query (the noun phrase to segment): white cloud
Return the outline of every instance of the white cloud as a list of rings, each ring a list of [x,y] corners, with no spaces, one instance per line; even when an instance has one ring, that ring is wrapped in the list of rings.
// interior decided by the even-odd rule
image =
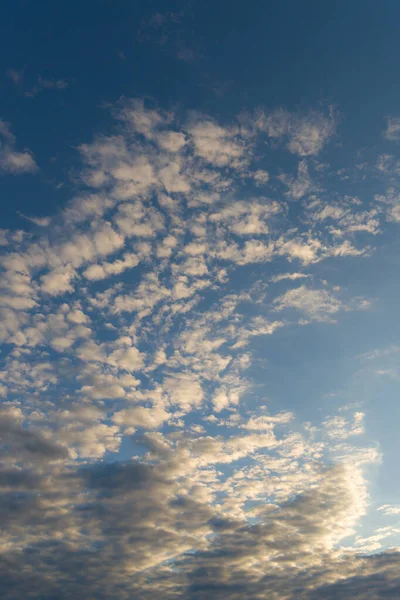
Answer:
[[[323,424],[329,437],[333,439],[345,439],[354,435],[360,435],[364,433],[364,422],[365,414],[361,412],[354,413],[352,422],[340,416],[336,416],[325,420]]]
[[[316,290],[308,288],[304,285],[297,288],[289,290],[274,300],[276,310],[280,311],[289,308],[293,308],[300,311],[310,318],[316,320],[330,320],[332,315],[336,313],[341,309],[342,305],[341,301],[334,297],[326,290]]]
[[[301,273],[283,273],[274,276],[270,279],[271,283],[277,283],[284,280],[295,280],[299,279],[308,278],[310,277],[310,275]]]
[[[75,324],[83,324],[88,322],[88,317],[79,309],[74,309],[76,310],[71,310],[67,315],[67,319],[71,322]]]
[[[210,120],[199,117],[191,122],[186,128],[188,133],[193,141],[195,154],[207,162],[217,167],[223,167],[230,166],[234,168],[238,168],[242,165],[246,155],[246,147],[243,140],[240,139],[237,130],[233,129],[231,130],[224,128]]]
[[[283,412],[285,413],[280,413],[274,416],[266,416],[252,417],[245,423],[240,426],[244,429],[252,431],[272,431],[277,424],[284,424],[289,422],[294,419],[294,414],[290,412]]]
[[[61,267],[51,271],[47,274],[42,276],[42,285],[41,287],[44,292],[50,295],[55,296],[68,292],[73,292],[72,280],[76,275],[75,270],[70,267]]]
[[[189,181],[183,173],[181,161],[176,160],[173,162],[169,162],[169,164],[161,169],[158,174],[160,180],[163,185],[168,193],[178,192],[182,193],[190,191],[191,187]]]
[[[136,132],[148,139],[152,139],[157,136],[157,132],[160,126],[168,124],[172,117],[166,113],[155,109],[147,108],[143,100],[135,98],[125,102],[115,113],[116,117],[122,120],[132,128]]]
[[[125,253],[122,258],[110,263],[94,264],[89,266],[83,273],[84,277],[92,281],[101,280],[113,275],[119,274],[126,270],[134,267],[139,264],[139,260],[136,254],[132,253]]]
[[[289,261],[297,258],[304,265],[312,264],[319,261],[321,257],[321,253],[324,249],[321,242],[317,239],[309,238],[305,240],[301,238],[294,238],[290,239],[280,238],[277,243],[278,253],[281,255],[287,256]]]
[[[124,427],[141,427],[147,429],[158,429],[164,422],[168,421],[171,416],[169,413],[162,408],[158,407],[147,408],[145,407],[138,406],[136,407],[129,408],[116,412],[112,417],[113,422]]]
[[[182,410],[190,410],[199,407],[202,403],[204,395],[201,385],[197,378],[190,375],[182,374],[178,374],[174,376],[167,378],[164,383],[164,387],[170,398],[171,404],[179,406]]]
[[[266,132],[270,138],[283,138],[287,140],[287,147],[289,151],[300,156],[306,156],[317,155],[322,149],[329,139],[335,133],[336,125],[336,117],[330,108],[328,115],[315,111],[311,111],[307,114],[303,115],[292,113],[281,109],[268,113],[260,113],[256,116],[255,123],[256,127],[261,130]]]
[[[143,366],[144,362],[144,354],[140,352],[137,348],[133,347],[128,347],[124,348],[120,348],[116,350],[110,355],[109,360],[110,364],[113,364],[119,368],[124,369],[127,371],[131,372],[140,370]]]
[[[159,146],[163,149],[173,153],[179,152],[186,144],[187,142],[185,135],[180,132],[169,131],[161,133],[157,136],[157,142]]]
[[[122,233],[128,237],[142,237],[147,238],[155,237],[159,231],[164,230],[164,222],[161,214],[152,207],[143,205],[139,200],[135,202],[128,202],[119,206],[118,211],[114,218],[114,221]]]
[[[393,506],[389,504],[386,504],[381,506],[376,510],[381,511],[386,515],[389,516],[396,516],[400,515],[400,507]]]
[[[211,213],[209,219],[212,223],[225,224],[234,233],[238,235],[252,235],[265,234],[269,233],[269,221],[280,212],[280,208],[277,202],[266,201],[265,203],[253,201],[251,202],[239,202],[231,203],[216,211]]]

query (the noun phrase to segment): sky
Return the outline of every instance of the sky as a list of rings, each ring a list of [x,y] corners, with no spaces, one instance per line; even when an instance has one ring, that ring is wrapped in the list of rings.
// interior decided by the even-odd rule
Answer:
[[[0,6],[0,525],[0,597],[5,600],[386,600],[400,598],[399,362],[400,228],[400,4],[394,0],[322,3],[317,0],[243,3],[237,0],[132,2],[99,0],[61,2],[15,0]]]

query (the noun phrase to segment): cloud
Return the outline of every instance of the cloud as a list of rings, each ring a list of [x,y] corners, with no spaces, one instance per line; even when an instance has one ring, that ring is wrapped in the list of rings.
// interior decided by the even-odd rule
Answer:
[[[38,75],[33,86],[29,87],[23,94],[27,97],[34,97],[44,90],[49,89],[62,90],[68,88],[68,84],[64,79],[45,78],[40,75]],[[17,87],[23,88],[26,81],[25,72],[25,68],[19,71],[15,69],[8,69],[7,74]]]
[[[164,384],[164,386],[170,398],[171,403],[178,406],[183,409],[186,410],[200,406],[204,396],[200,383],[195,377],[183,374],[181,374],[167,378]]]
[[[383,136],[390,141],[400,141],[400,118],[396,117],[387,117],[387,126]]]
[[[116,350],[110,355],[109,360],[110,364],[114,364],[120,368],[125,370],[129,372],[138,371],[143,366],[144,362],[144,354],[139,352],[138,348],[132,347],[126,347],[124,348],[120,348]]]
[[[298,171],[297,178],[289,177],[285,175],[280,176],[281,181],[288,186],[288,191],[286,194],[290,199],[294,200],[298,200],[302,197],[309,192],[314,191],[314,186],[313,188],[312,182],[309,176],[308,167],[306,160],[300,160],[298,167]]]
[[[311,319],[319,321],[330,320],[332,315],[338,312],[342,307],[342,302],[333,296],[326,290],[314,290],[303,285],[299,287],[288,291],[274,300],[275,310],[280,311],[288,308],[292,308],[301,312]]]
[[[63,90],[67,88],[69,84],[65,80],[61,79],[46,79],[39,75],[37,81],[33,87],[25,92],[25,96],[29,97],[33,97],[37,95],[44,90],[48,89],[59,90]]]
[[[296,403],[275,392],[294,375],[290,357],[295,327],[299,346],[309,343],[307,329],[298,325],[341,322],[343,311],[353,327],[351,310],[367,308],[355,276],[359,256],[368,262],[374,246],[382,249],[387,229],[394,227],[397,192],[392,179],[379,199],[372,194],[355,196],[353,180],[349,183],[329,165],[317,159],[334,135],[338,117],[331,111],[292,112],[272,109],[262,115],[219,120],[212,115],[165,110],[151,100],[121,99],[111,112],[116,127],[80,145],[72,199],[48,218],[26,217],[41,227],[1,231],[0,336],[5,343],[0,374],[2,461],[0,465],[0,578],[5,599],[35,598],[164,599],[223,599],[264,598],[292,600],[382,595],[383,579],[394,593],[399,563],[397,552],[385,550],[397,536],[386,520],[397,515],[398,507],[385,503],[377,512],[373,488],[369,497],[369,468],[381,459],[377,444],[368,437],[369,410],[323,403],[318,411],[296,410]],[[314,392],[313,383],[299,382],[299,398]],[[380,184],[393,176],[373,167]],[[174,17],[155,16],[155,30]],[[311,367],[319,376],[317,355]]]
[[[364,433],[364,420],[365,414],[361,412],[356,412],[353,416],[353,423],[349,422],[347,419],[338,416],[330,418],[323,422],[329,438],[340,439],[344,439],[354,435],[360,435]]]
[[[215,222],[219,224],[225,224],[234,233],[238,235],[250,235],[265,234],[269,233],[269,221],[281,211],[278,203],[266,201],[265,203],[253,201],[254,202],[240,202],[232,203],[212,213],[209,218],[211,222]]]
[[[27,220],[41,227],[46,227],[50,224],[51,220],[51,217],[34,217],[25,215],[22,213],[18,212],[18,213],[22,218]]]
[[[379,507],[378,510],[383,512],[385,515],[390,516],[396,516],[400,514],[400,508],[386,504]]]
[[[19,71],[16,69],[8,69],[7,74],[14,83],[14,84],[18,86],[22,85],[24,77],[24,69],[23,69]]]
[[[230,166],[234,168],[239,168],[245,160],[246,150],[244,143],[240,138],[238,130],[226,129],[210,120],[198,116],[193,118],[192,122],[187,127],[187,131],[193,141],[195,154],[207,162],[217,167],[223,167]]]
[[[0,433],[7,446],[12,449],[14,456],[19,455],[24,458],[28,463],[31,461],[48,461],[64,459],[68,456],[68,452],[67,448],[45,437],[41,432],[23,428],[23,419],[22,414],[19,409],[8,408],[0,410]]]
[[[283,274],[276,275],[272,277],[270,281],[273,283],[277,283],[284,280],[295,280],[299,279],[308,278],[310,277],[310,275],[301,273],[281,273]]]
[[[155,407],[149,408],[139,406],[136,407],[124,409],[115,413],[112,418],[114,423],[127,427],[141,427],[147,429],[157,429],[172,416],[162,408]]]
[[[259,169],[252,174],[252,176],[257,186],[262,186],[266,184],[269,180],[269,175],[267,171]]]
[[[139,264],[139,260],[136,254],[130,253],[125,253],[122,258],[110,263],[94,264],[89,266],[83,273],[84,277],[92,281],[96,281],[104,279],[112,275],[116,275],[121,273],[127,269],[133,268]]]
[[[71,283],[71,282],[75,275],[75,271],[70,267],[64,267],[55,269],[42,277],[42,290],[50,295],[55,296],[62,294],[66,292],[72,292],[74,288]]]
[[[302,115],[288,112],[282,109],[269,112],[260,111],[256,116],[254,122],[257,128],[267,133],[270,138],[275,139],[283,138],[286,142],[288,150],[292,153],[303,157],[317,155],[328,141],[334,135],[337,124],[337,117],[332,108],[329,108],[327,115],[319,111],[311,111],[307,114]]]
[[[191,443],[192,454],[187,453],[188,447],[173,444],[160,435],[148,434],[142,437],[150,462],[134,460],[117,463],[90,464],[52,474],[52,489],[48,491],[45,481],[7,469],[2,480],[20,490],[20,509],[15,507],[13,521],[8,523],[7,532],[14,533],[22,529],[26,538],[36,546],[36,553],[8,551],[6,576],[2,577],[7,596],[30,591],[38,595],[50,592],[64,598],[73,593],[78,598],[88,594],[111,598],[117,584],[122,597],[133,595],[163,597],[171,587],[188,597],[205,597],[212,590],[216,598],[237,598],[244,593],[254,596],[267,593],[295,600],[301,587],[304,599],[338,586],[350,586],[354,577],[365,583],[373,573],[389,573],[398,566],[397,554],[384,553],[379,557],[360,558],[353,554],[340,554],[334,546],[353,531],[355,524],[365,512],[367,498],[362,473],[352,465],[345,464],[320,470],[313,485],[290,498],[278,508],[274,503],[259,502],[252,511],[253,523],[247,522],[242,511],[233,509],[240,489],[234,486],[223,506],[213,503],[215,474],[211,471],[208,480],[204,468],[208,461],[224,460],[239,447],[240,438],[229,439],[222,456],[221,445],[205,437]],[[240,454],[268,445],[268,436],[248,436],[248,443],[241,446]],[[41,511],[29,501],[29,489],[41,489]],[[237,478],[236,482],[245,490],[251,482]],[[76,535],[76,529],[85,526],[85,537]],[[203,475],[196,469],[203,464]],[[172,560],[174,569],[166,567]],[[33,519],[36,527],[29,526]]]
[[[298,259],[304,265],[306,265],[318,262],[322,257],[325,249],[319,240],[311,238],[305,239],[294,237],[291,239],[280,238],[277,242],[278,250],[278,254],[286,256],[290,262],[295,259]]]
[[[16,150],[16,141],[15,136],[11,133],[9,125],[3,121],[0,121],[0,173],[9,173],[13,174],[34,173],[38,168],[32,153],[26,150],[22,152]]]

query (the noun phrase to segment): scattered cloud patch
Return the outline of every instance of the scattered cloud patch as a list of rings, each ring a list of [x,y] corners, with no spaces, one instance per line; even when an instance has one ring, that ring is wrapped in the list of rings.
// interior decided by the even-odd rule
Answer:
[[[38,168],[32,153],[28,150],[22,151],[17,150],[16,139],[7,123],[0,121],[0,173],[9,173],[15,175],[27,173],[34,173]]]
[[[387,126],[383,136],[390,141],[395,141],[395,142],[400,140],[400,117],[388,117],[387,122]]]

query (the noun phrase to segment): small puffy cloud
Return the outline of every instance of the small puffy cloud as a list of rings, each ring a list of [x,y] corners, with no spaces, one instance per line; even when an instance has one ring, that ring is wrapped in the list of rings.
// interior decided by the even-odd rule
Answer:
[[[100,264],[93,264],[83,271],[83,276],[90,281],[96,281],[101,280],[113,275],[117,275],[128,269],[135,267],[139,264],[139,260],[136,254],[132,253],[125,253],[122,258],[112,262],[107,262]]]
[[[106,223],[96,231],[93,236],[93,242],[99,256],[105,256],[121,248],[124,244],[124,237],[116,232],[108,223]]]
[[[73,280],[76,274],[75,270],[70,267],[61,267],[53,270],[41,277],[42,284],[41,289],[46,293],[52,296],[57,296],[67,292],[73,292],[72,280]]]
[[[147,194],[157,182],[153,166],[147,156],[138,154],[135,150],[129,147],[123,137],[119,136],[114,137],[97,139],[93,143],[81,145],[79,149],[86,165],[86,169],[83,174],[83,179],[86,184],[92,187],[101,189],[107,184],[112,184],[114,199],[127,200],[139,194]]]
[[[187,143],[185,135],[180,132],[169,131],[160,133],[157,137],[157,142],[159,146],[163,149],[173,153],[179,152]]]
[[[259,169],[252,173],[251,175],[257,186],[262,186],[266,184],[269,180],[269,175],[267,171]]]
[[[238,235],[256,235],[269,233],[269,223],[280,211],[280,207],[277,202],[265,201],[264,203],[260,201],[252,201],[250,202],[239,202],[231,203],[211,213],[209,220],[213,223],[223,224],[227,227],[234,233]]]
[[[399,203],[394,205],[390,210],[389,213],[390,219],[396,222],[400,222],[400,201]]]
[[[112,421],[119,426],[128,427],[136,427],[148,429],[158,429],[162,424],[170,419],[171,415],[161,407],[156,407],[148,408],[140,406],[124,409],[113,414]]]
[[[227,129],[213,122],[213,121],[199,117],[186,127],[188,133],[193,141],[195,154],[207,162],[217,167],[223,167],[230,166],[238,168],[243,162],[246,152],[246,147],[243,141],[239,137],[237,131]]]
[[[88,319],[87,315],[83,313],[83,311],[79,309],[74,309],[76,310],[71,310],[67,315],[67,319],[72,323],[79,325],[83,324],[88,322],[89,319]]]
[[[303,118],[295,119],[291,124],[289,130],[289,136],[290,140],[288,144],[288,149],[293,153],[303,156],[315,155],[319,153],[329,138],[334,134],[336,126],[335,120],[331,111],[329,118],[317,112],[313,112]]]
[[[187,178],[184,174],[182,170],[182,166],[180,161],[176,160],[174,162],[170,162],[167,166],[160,169],[158,175],[160,180],[162,184],[165,188],[168,193],[179,192],[183,193],[185,192],[189,192],[191,188],[190,184]]]
[[[133,347],[127,347],[123,348],[120,348],[111,353],[109,357],[109,363],[114,365],[121,369],[131,372],[140,370],[144,364],[144,354],[140,352],[137,348]]]
[[[156,234],[164,229],[164,222],[160,214],[153,208],[149,206],[145,206],[139,201],[129,203],[125,203],[119,206],[118,211],[113,219],[122,234],[128,237],[145,238],[151,238],[156,236]]]
[[[115,112],[115,116],[126,123],[134,131],[142,135],[148,139],[153,139],[157,134],[160,127],[169,123],[171,116],[164,112],[145,106],[145,101],[135,98],[124,102],[122,106]]]
[[[306,239],[298,238],[294,238],[290,239],[280,238],[277,243],[277,251],[280,255],[287,256],[287,258],[290,262],[294,259],[298,259],[304,265],[312,264],[320,260],[323,247],[318,238],[310,238]]]
[[[235,389],[228,389],[221,387],[216,390],[212,398],[212,402],[215,412],[220,412],[225,409],[230,407],[238,405],[240,395],[239,390]]]
[[[178,374],[174,376],[167,378],[164,383],[164,387],[170,398],[171,404],[178,406],[184,410],[188,410],[200,407],[204,398],[204,394],[201,385],[197,378],[190,375],[182,374]]]

